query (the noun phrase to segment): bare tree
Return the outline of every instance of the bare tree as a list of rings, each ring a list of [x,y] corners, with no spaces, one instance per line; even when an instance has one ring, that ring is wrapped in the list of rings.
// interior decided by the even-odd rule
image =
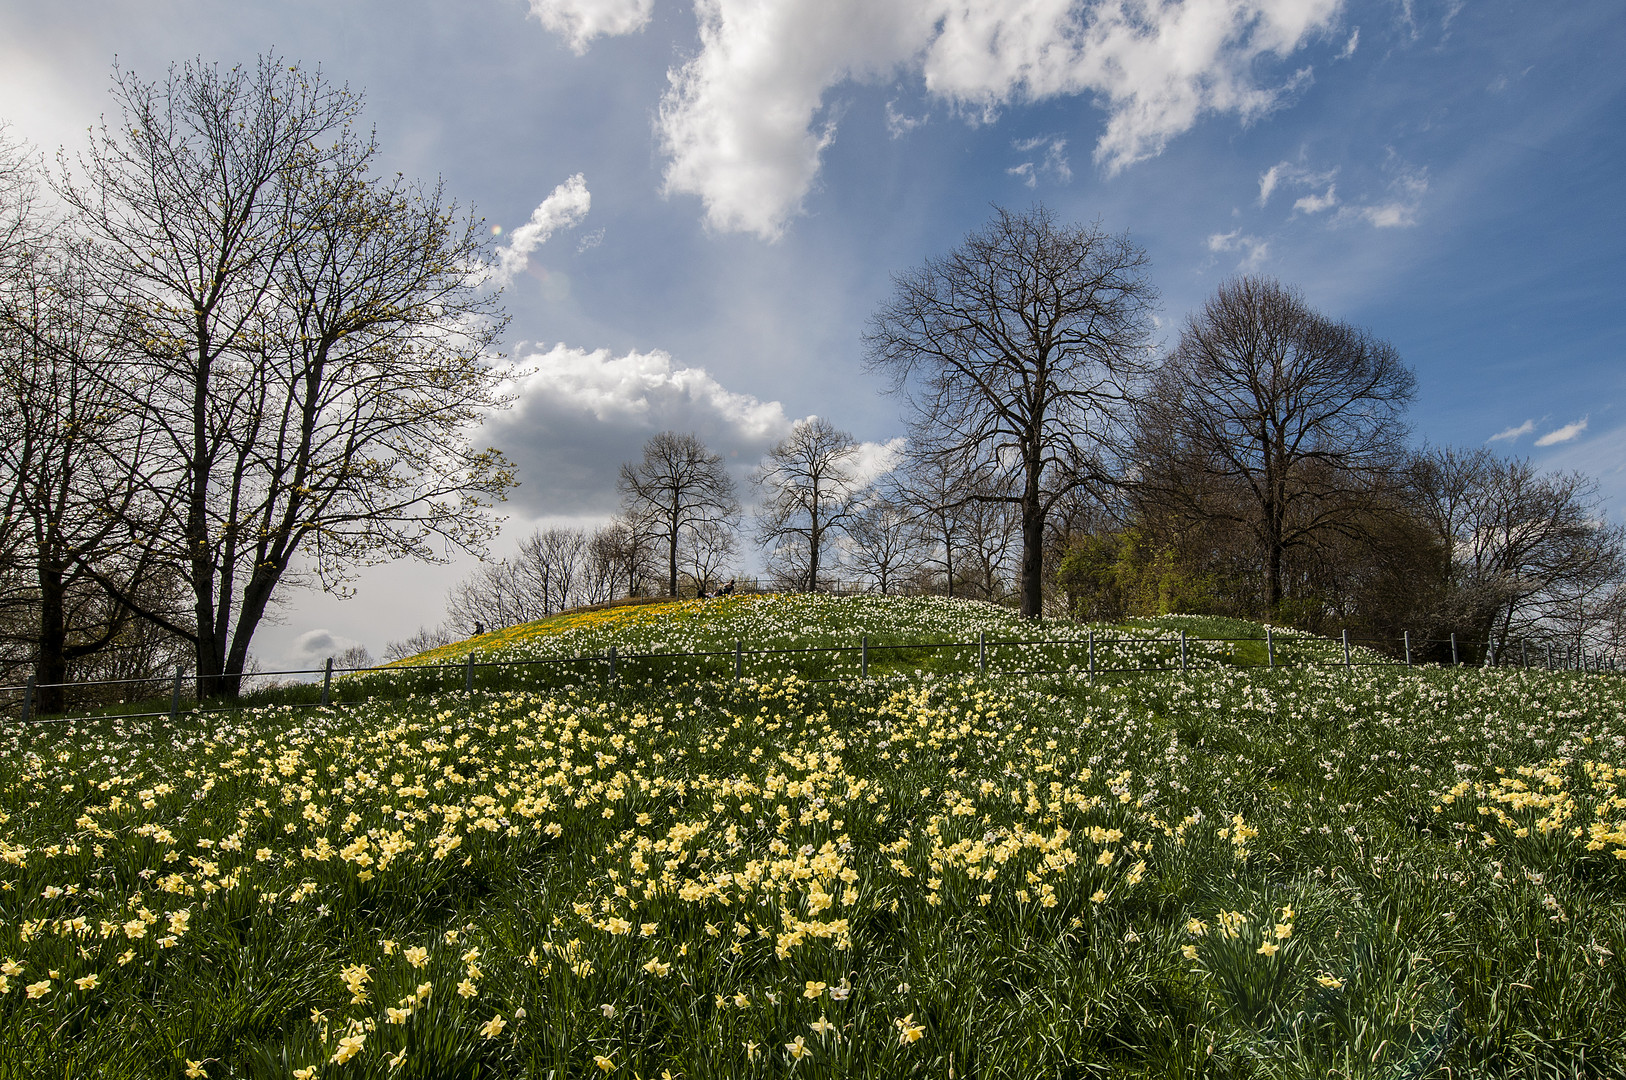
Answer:
[[[953,598],[960,566],[958,561],[964,545],[968,511],[976,481],[954,470],[943,459],[927,457],[908,460],[903,471],[894,484],[895,498],[908,512],[919,553],[915,572],[923,587],[931,590],[940,579],[944,595]]]
[[[1020,534],[1020,519],[1013,504],[1005,501],[975,500],[967,504],[962,520],[963,547],[960,568],[965,596],[999,603],[1009,596],[1011,556]]]
[[[358,670],[373,667],[374,661],[370,652],[365,645],[357,644],[347,648],[334,658],[334,664],[337,668]]]
[[[531,622],[544,618],[550,613],[543,596],[538,594],[535,583],[517,570],[513,561],[504,559],[481,564],[467,577],[458,582],[448,591],[445,610],[448,627],[469,637],[483,629],[488,630]]]
[[[581,580],[589,555],[587,534],[580,529],[552,528],[545,531],[535,530],[520,543],[518,555],[514,563],[516,571],[539,602],[545,615],[561,611],[580,602]]]
[[[372,175],[377,145],[353,132],[361,101],[346,89],[266,56],[251,70],[188,63],[155,84],[116,69],[113,92],[120,118],[103,129],[60,194],[95,241],[105,288],[123,301],[132,352],[114,385],[161,438],[161,450],[139,474],[150,513],[127,519],[136,543],[165,557],[183,575],[194,597],[186,622],[151,610],[142,613],[194,642],[200,694],[235,696],[254,632],[297,557],[311,560],[326,587],[340,588],[358,563],[400,558],[445,559],[434,538],[480,552],[495,526],[483,510],[513,483],[512,471],[498,452],[471,447],[466,433],[504,399],[485,353],[502,326],[492,294],[481,293],[474,270],[486,261],[484,232],[435,188]]]
[[[690,533],[683,547],[683,575],[697,595],[711,591],[714,583],[724,572],[724,568],[739,552],[738,534],[735,529],[715,520],[707,520]]]
[[[420,627],[418,631],[402,641],[391,641],[386,644],[381,662],[389,663],[405,659],[451,644],[458,639],[451,630],[443,626],[439,626],[432,628]]]
[[[1626,531],[1604,522],[1595,481],[1576,473],[1540,473],[1526,460],[1503,461],[1484,449],[1466,452],[1445,448],[1423,454],[1413,467],[1412,480],[1420,494],[1424,512],[1450,561],[1444,569],[1450,620],[1499,656],[1514,638],[1558,634],[1583,642],[1610,617],[1610,598],[1626,576]]]
[[[654,575],[651,535],[640,519],[632,515],[622,515],[596,531],[590,541],[591,587],[600,601],[612,600],[618,595],[638,596],[643,594],[646,584]]]
[[[798,421],[788,436],[772,448],[751,475],[751,484],[761,497],[756,517],[757,542],[770,546],[769,561],[789,570],[801,591],[818,591],[822,558],[831,546],[830,542],[844,530],[863,493],[855,468],[859,445],[850,434],[837,428],[821,417]]]
[[[1042,614],[1045,522],[1054,504],[1082,483],[1110,484],[1126,409],[1138,377],[1147,369],[1154,290],[1146,278],[1146,254],[1126,237],[1106,235],[1097,227],[1061,226],[1047,208],[1017,214],[1000,208],[995,219],[949,254],[894,278],[894,296],[874,317],[866,335],[869,364],[905,393],[911,416],[911,444],[916,455],[939,459],[961,474],[988,474],[996,483],[976,494],[977,499],[1008,501],[1020,508],[1022,543],[1020,574],[1021,614],[1032,619]]]
[[[664,542],[668,567],[667,595],[678,596],[681,547],[685,540],[709,522],[728,528],[736,527],[740,512],[732,479],[727,472],[721,456],[707,449],[696,435],[666,431],[653,436],[644,447],[641,462],[622,465],[618,484],[627,519]]]
[[[1390,345],[1355,327],[1332,321],[1312,311],[1298,292],[1271,279],[1246,277],[1228,281],[1187,323],[1178,344],[1157,373],[1140,415],[1141,481],[1163,497],[1183,503],[1192,515],[1236,522],[1254,535],[1263,569],[1265,609],[1275,612],[1284,597],[1284,553],[1330,532],[1357,533],[1371,507],[1373,488],[1398,470],[1406,431],[1403,417],[1416,381]]]
[[[917,573],[920,563],[920,534],[914,517],[904,504],[890,497],[874,495],[864,501],[848,523],[845,562],[849,569],[882,595],[892,594]]]

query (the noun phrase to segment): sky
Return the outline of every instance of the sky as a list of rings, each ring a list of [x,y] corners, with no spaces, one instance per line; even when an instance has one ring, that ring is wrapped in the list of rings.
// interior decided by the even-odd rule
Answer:
[[[533,526],[596,524],[616,509],[615,470],[659,430],[692,431],[725,457],[739,480],[799,417],[823,416],[879,451],[903,432],[900,404],[863,365],[862,330],[898,275],[952,249],[1000,208],[1048,207],[1062,219],[1127,233],[1148,252],[1165,347],[1219,283],[1238,272],[1270,275],[1301,290],[1313,308],[1389,340],[1419,377],[1411,418],[1415,442],[1479,447],[1596,477],[1609,519],[1626,520],[1626,72],[1626,11],[1617,0],[1535,4],[1496,0],[181,0],[0,0],[0,121],[49,157],[78,149],[106,111],[114,62],[148,80],[189,59],[233,65],[273,52],[360,92],[387,171],[433,180],[486,220],[508,315],[503,362],[523,365],[512,406],[476,434],[514,459],[520,479],[491,555],[507,555]],[[453,552],[450,563],[366,567],[348,596],[290,591],[254,645],[263,668],[304,666],[357,642],[373,650],[441,620],[445,591],[475,564]]]

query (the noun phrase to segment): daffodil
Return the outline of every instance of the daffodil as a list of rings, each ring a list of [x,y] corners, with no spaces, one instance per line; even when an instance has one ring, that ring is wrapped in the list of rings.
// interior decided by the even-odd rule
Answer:
[[[359,1032],[358,1033],[341,1037],[337,1049],[330,1059],[332,1063],[343,1064],[355,1056],[361,1051],[366,1037],[365,1033]]]

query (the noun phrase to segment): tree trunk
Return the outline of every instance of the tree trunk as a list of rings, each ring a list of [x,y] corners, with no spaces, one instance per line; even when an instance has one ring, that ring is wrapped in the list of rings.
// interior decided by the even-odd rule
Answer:
[[[1045,515],[1041,501],[1040,468],[1030,465],[1026,471],[1025,486],[1021,505],[1022,521],[1021,607],[1020,612],[1022,618],[1036,620],[1042,616],[1043,584],[1043,548]]]
[[[678,530],[675,520],[669,534],[669,584],[668,595],[673,598],[677,598],[679,594],[678,587]]]
[[[40,592],[40,618],[37,647],[36,674],[36,708],[40,714],[59,714],[65,711],[66,697],[64,683],[67,677],[65,601],[64,573],[61,567],[50,560],[40,559],[37,576]]]
[[[1283,546],[1278,539],[1273,538],[1268,542],[1269,548],[1267,555],[1267,614],[1274,619],[1279,613],[1278,609],[1283,598],[1282,571],[1283,557]]]
[[[809,566],[806,592],[812,593],[817,591],[817,580],[819,560],[819,548],[821,540],[817,507],[817,487],[815,484],[814,493],[813,508],[810,513],[809,546]]]

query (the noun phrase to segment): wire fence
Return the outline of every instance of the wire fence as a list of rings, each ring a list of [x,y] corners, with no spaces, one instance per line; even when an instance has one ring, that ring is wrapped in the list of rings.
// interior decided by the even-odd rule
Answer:
[[[982,632],[975,641],[871,641],[866,635],[849,644],[772,647],[735,640],[731,647],[671,652],[619,653],[614,645],[599,653],[535,659],[478,659],[473,651],[459,663],[340,669],[330,658],[323,667],[253,673],[247,695],[237,700],[198,698],[199,677],[178,666],[171,675],[52,684],[0,685],[0,707],[24,724],[62,723],[105,717],[134,720],[231,713],[262,705],[307,708],[459,692],[556,689],[595,683],[657,684],[794,674],[805,682],[869,679],[873,665],[879,673],[978,673],[1000,675],[1062,675],[1089,679],[1227,667],[1285,669],[1444,665],[1503,666],[1598,672],[1618,672],[1616,659],[1546,642],[1520,642],[1496,656],[1450,638],[1357,639],[1344,632],[1338,640],[1267,629],[1263,637],[1211,637],[1149,633],[1134,635],[1086,633],[1065,639],[990,639]],[[60,691],[67,707],[47,714],[41,710],[48,690]]]

